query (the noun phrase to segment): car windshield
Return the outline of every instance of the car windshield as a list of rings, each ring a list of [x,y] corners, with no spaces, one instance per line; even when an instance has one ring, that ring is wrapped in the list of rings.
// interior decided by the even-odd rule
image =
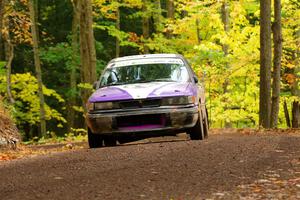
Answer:
[[[100,86],[119,85],[136,83],[155,82],[185,82],[189,81],[189,76],[187,68],[184,64],[174,63],[154,63],[152,64],[144,64],[124,66],[112,67],[107,68],[102,77],[100,81]]]

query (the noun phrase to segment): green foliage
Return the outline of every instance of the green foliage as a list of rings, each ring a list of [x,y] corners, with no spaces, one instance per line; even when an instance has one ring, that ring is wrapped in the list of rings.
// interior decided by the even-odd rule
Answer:
[[[55,65],[65,65],[67,71],[71,71],[74,68],[79,68],[80,60],[79,53],[76,55],[77,54],[74,55],[72,48],[69,43],[68,43],[62,42],[64,43],[58,43],[57,45],[42,49],[41,53],[40,54],[41,58],[45,63]],[[79,51],[79,49],[78,48],[78,53]]]
[[[109,2],[102,0],[96,0],[92,3],[94,3],[95,10],[99,11],[94,14],[99,18],[104,20],[96,20],[95,25],[94,23],[94,28],[99,30],[106,31],[108,35],[119,40],[120,44],[120,46],[124,46],[125,48],[127,46],[136,48],[140,46],[136,43],[137,42],[131,41],[131,34],[125,31],[119,30],[116,28],[116,24],[117,14],[116,16],[117,9],[126,8],[141,8],[142,6],[142,1],[140,0],[135,0],[113,1]]]
[[[118,30],[115,26],[111,25],[107,26],[101,25],[95,25],[94,27],[101,30],[106,30],[110,36],[112,36],[116,38],[120,41],[120,46],[124,46],[139,47],[135,42],[130,42],[129,40],[130,34],[123,31]]]
[[[0,61],[0,67],[1,69],[5,67],[6,63],[5,61]]]
[[[36,78],[29,73],[25,73],[23,74],[16,74],[12,75],[11,79],[12,85],[12,94],[16,102],[13,106],[13,115],[16,121],[17,125],[21,126],[27,124],[36,125],[40,122],[39,107],[38,87]],[[64,117],[55,109],[46,104],[45,106],[46,114],[46,120],[48,121],[52,120],[56,121],[58,127],[67,122]],[[47,98],[51,98],[61,105],[64,103],[64,99],[58,94],[54,90],[43,87],[44,94]],[[0,95],[6,97],[6,76],[0,76]]]
[[[6,74],[6,66],[7,62],[5,61],[0,61],[0,75],[2,75]]]
[[[79,83],[77,86],[79,87],[77,88],[89,90],[93,90],[93,86],[91,84],[87,83]]]
[[[5,68],[6,62],[4,61],[0,61],[0,75],[4,75],[5,73]]]
[[[65,134],[64,136],[58,136],[53,132],[49,132],[48,131],[47,136],[39,138],[37,137],[35,137],[28,141],[23,142],[23,144],[30,145],[34,144],[35,145],[46,144],[50,144],[75,142],[86,142],[87,140],[87,133],[86,129],[78,129],[72,128],[70,132]]]
[[[81,113],[83,114],[84,112],[84,108],[81,106],[74,106],[72,107],[76,112]]]

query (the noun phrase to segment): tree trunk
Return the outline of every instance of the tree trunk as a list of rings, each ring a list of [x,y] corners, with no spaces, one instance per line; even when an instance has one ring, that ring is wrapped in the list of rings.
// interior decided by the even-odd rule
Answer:
[[[166,3],[167,14],[167,18],[172,21],[175,19],[175,11],[174,0],[167,0]],[[170,30],[168,29],[166,33],[166,37],[170,39],[172,36],[172,30]]]
[[[46,134],[46,127],[45,110],[44,103],[45,105],[43,90],[42,74],[40,61],[39,52],[39,48],[38,39],[37,34],[38,36],[37,29],[37,23],[35,15],[34,2],[35,4],[34,0],[29,0],[29,7],[31,23],[31,30],[33,43],[34,59],[36,74],[38,85],[38,91],[40,103],[40,127],[41,129],[40,136],[45,136]]]
[[[161,17],[162,12],[161,5],[161,1],[159,0],[155,0],[154,5],[155,3],[155,10],[156,10],[153,17],[154,21],[155,32],[157,33],[161,32],[162,28],[161,20],[162,16]]]
[[[271,71],[272,57],[271,34],[271,0],[260,0],[260,94],[259,117],[259,125],[265,128],[270,128],[271,101]]]
[[[92,23],[93,25],[92,13],[92,9],[91,0],[80,0],[80,43],[81,65],[81,81],[82,83],[86,83],[93,84],[96,80],[96,58],[95,43],[93,30]],[[87,89],[83,89],[82,92],[82,99],[85,110],[86,109],[85,105],[88,99],[91,92]]]
[[[142,18],[143,22],[142,24],[143,28],[142,26],[143,32],[143,37],[145,40],[149,39],[150,35],[150,25],[149,21],[147,5],[148,1],[147,0],[143,0],[143,8],[142,6],[143,14],[143,20]],[[144,42],[144,53],[147,54],[149,53],[149,49],[147,45],[146,46]]]
[[[225,33],[228,34],[228,33],[230,29],[229,12],[229,5],[227,1],[225,0],[224,0],[221,8],[221,12],[222,20],[224,28]],[[225,94],[229,92],[228,89],[229,83],[229,79],[226,75],[226,77],[223,84],[223,93]],[[223,44],[222,49],[223,47],[224,56],[225,58],[228,57],[228,51],[229,45],[227,44]],[[225,122],[225,128],[231,128],[232,126],[233,125],[229,122]],[[229,64],[226,60],[225,66],[226,72],[229,68]],[[228,102],[228,98],[226,98],[225,97],[224,102]],[[225,110],[228,110],[227,106],[226,108],[225,106]]]
[[[224,1],[222,5],[221,12],[222,16],[222,20],[224,28],[224,30],[226,34],[228,33],[230,29],[229,14],[229,5],[227,1],[225,0]],[[223,51],[226,57],[228,54],[228,44],[223,44]]]
[[[286,101],[284,101],[283,105],[285,117],[286,121],[287,127],[291,127],[291,125],[289,113]]]
[[[175,18],[175,11],[174,0],[167,0],[166,4],[167,2],[166,8],[167,6],[167,18],[172,19],[170,20],[174,20]]]
[[[201,38],[199,24],[199,20],[197,17],[196,22],[196,26],[197,40],[198,46],[201,42]]]
[[[8,98],[10,103],[13,104],[15,103],[15,101],[12,95],[11,90],[11,73],[12,63],[14,56],[14,46],[11,42],[9,38],[6,43],[6,62],[7,60],[6,67],[6,74],[7,92]]]
[[[294,101],[292,105],[292,128],[299,128],[300,126],[300,105],[299,101]]]
[[[77,69],[79,69],[78,57],[79,55],[79,48],[78,50],[79,44],[78,45],[79,39],[78,35],[79,27],[79,19],[80,15],[78,5],[79,7],[79,0],[74,0],[72,1],[73,9],[72,30],[72,44],[71,42],[72,50],[72,65],[70,73],[70,81],[71,95],[69,101],[69,106],[67,119],[68,123],[68,129],[70,132],[72,127],[73,129],[75,122],[75,111],[72,107],[76,105],[76,101],[77,81]]]
[[[40,37],[39,32],[40,34],[38,21],[39,17],[39,6],[38,1],[40,0],[33,0],[34,6],[35,19],[36,25],[37,41],[40,41]]]
[[[4,45],[2,32],[3,28],[4,12],[5,0],[1,0],[0,3],[0,61],[5,59],[4,49]]]
[[[272,28],[273,34],[274,51],[273,68],[273,72],[272,93],[272,97],[271,118],[271,128],[277,128],[278,120],[279,107],[280,97],[280,81],[281,75],[280,77],[281,67],[282,43],[281,18],[281,0],[274,0],[274,16],[275,20]]]
[[[116,12],[116,28],[119,32],[120,30],[120,9],[121,8],[117,7]],[[117,36],[116,38],[116,55],[114,56],[119,57],[120,55],[120,42]]]
[[[292,86],[292,95],[297,97],[300,98],[300,90],[299,86],[300,82],[299,83],[300,78],[299,73],[300,75],[300,63],[299,59],[300,51],[300,45],[298,41],[297,43],[297,47],[298,47],[296,51],[296,59],[295,57],[296,62],[296,66],[294,69],[294,74],[296,77],[295,81]],[[300,126],[300,104],[299,100],[295,100],[292,105],[292,127],[295,128],[299,128]],[[300,31],[297,31],[296,33],[296,37],[299,38],[300,38]]]
[[[0,45],[3,45],[4,50],[2,54],[3,54],[2,60],[0,57],[0,61],[1,59],[2,61],[3,57],[6,62],[6,74],[7,94],[9,102],[12,104],[15,102],[12,96],[11,89],[11,73],[12,63],[14,56],[14,46],[12,43],[10,33],[11,35],[10,28],[10,23],[8,18],[5,19],[4,13],[5,5],[8,5],[5,3],[9,3],[5,0],[1,2],[0,9],[0,23],[1,43]],[[5,33],[1,33],[3,28],[7,30]]]

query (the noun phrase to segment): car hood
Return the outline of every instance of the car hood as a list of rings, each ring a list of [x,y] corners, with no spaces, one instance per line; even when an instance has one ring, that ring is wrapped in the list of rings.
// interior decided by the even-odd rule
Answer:
[[[191,83],[157,82],[152,82],[150,83],[144,83],[130,84],[114,86],[110,86],[101,88],[95,91],[89,99],[90,102],[112,101],[119,100],[128,100],[135,99],[154,98],[162,97],[179,96],[187,96],[196,94],[196,90]]]

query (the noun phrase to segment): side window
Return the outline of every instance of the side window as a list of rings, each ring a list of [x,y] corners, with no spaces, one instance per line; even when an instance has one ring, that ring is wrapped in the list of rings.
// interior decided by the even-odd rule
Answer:
[[[186,67],[182,65],[181,66],[175,65],[173,65],[172,68],[171,79],[175,81],[180,81],[184,82],[189,80],[189,74]]]
[[[106,73],[109,71],[105,71],[105,72],[102,77],[100,81],[100,86],[103,86],[107,84],[107,80],[109,75],[109,73]]]
[[[107,70],[104,74],[101,80],[100,85],[101,86],[113,83],[118,81],[118,79],[116,75],[116,72],[109,70]]]
[[[184,66],[180,67],[180,69],[181,79],[179,80],[184,81],[188,81],[189,79],[189,74],[187,68]]]

